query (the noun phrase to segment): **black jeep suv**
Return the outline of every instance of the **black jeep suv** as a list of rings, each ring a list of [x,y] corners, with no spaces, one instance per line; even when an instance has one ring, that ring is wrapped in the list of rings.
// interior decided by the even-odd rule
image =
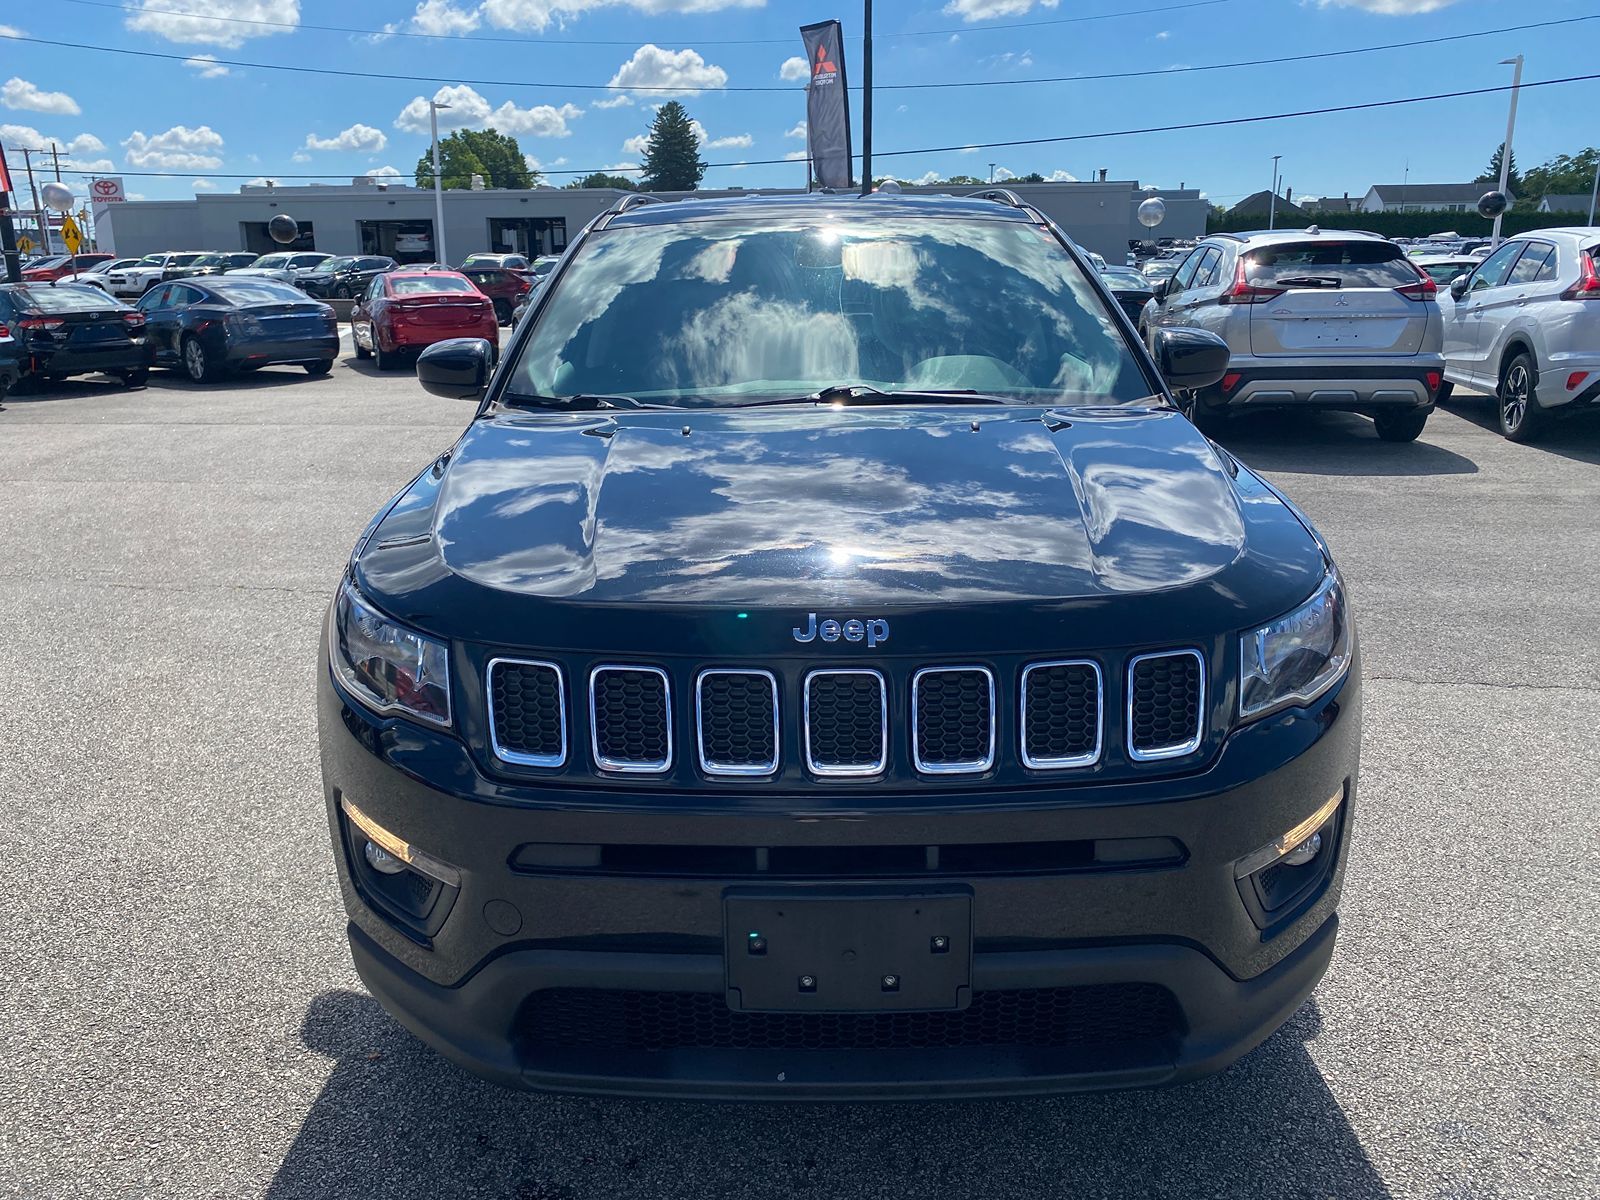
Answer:
[[[1163,329],[1148,357],[1126,317],[1064,233],[1005,191],[970,198],[825,195],[664,203],[633,195],[583,232],[498,362],[487,341],[457,340],[430,347],[417,366],[424,388],[477,404],[466,432],[387,504],[360,537],[328,614],[320,680],[321,763],[352,952],[361,978],[392,1015],[446,1055],[506,1085],[580,1092],[786,1098],[1003,1094],[1166,1083],[1219,1069],[1270,1035],[1303,1002],[1330,962],[1356,789],[1360,723],[1358,656],[1345,590],[1323,541],[1275,488],[1195,432],[1167,391],[1215,382],[1228,354],[1214,334]]]

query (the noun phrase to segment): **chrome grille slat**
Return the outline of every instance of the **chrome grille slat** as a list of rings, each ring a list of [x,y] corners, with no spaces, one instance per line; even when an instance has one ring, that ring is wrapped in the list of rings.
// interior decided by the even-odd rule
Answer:
[[[667,672],[658,667],[629,664],[606,664],[594,667],[589,676],[589,709],[592,752],[595,764],[604,771],[643,774],[660,774],[670,771],[673,760],[673,733],[671,683]]]
[[[778,686],[776,676],[768,670],[716,668],[700,671],[696,681],[696,734],[699,765],[707,775],[741,777],[762,776],[776,772],[781,758]]]
[[[1135,761],[1154,761],[1179,757],[1195,752],[1203,738],[1206,684],[1204,657],[1195,649],[1181,649],[1136,655],[1128,661],[1125,731],[1128,756]]]
[[[1104,735],[1104,698],[1103,675],[1098,661],[1087,659],[1063,659],[1035,662],[1024,667],[1019,680],[1020,748],[1022,763],[1030,769],[1047,770],[1079,768],[1094,765],[1102,755]],[[1086,739],[1090,745],[1080,748]]]
[[[497,758],[520,765],[553,768],[563,766],[567,758],[568,731],[566,711],[565,676],[559,663],[497,656],[488,662],[486,690],[491,746]]]
[[[974,773],[989,770],[995,762],[996,738],[995,679],[991,669],[977,665],[922,667],[912,676],[911,693],[912,726],[911,735],[913,764],[919,772],[930,774]]]
[[[888,764],[888,701],[885,677],[877,670],[864,668],[815,669],[807,674],[803,685],[803,717],[805,766],[813,774],[825,777],[863,777],[881,774]],[[876,705],[868,701],[862,682],[876,685]],[[865,741],[865,748],[845,744],[846,737],[853,743]]]

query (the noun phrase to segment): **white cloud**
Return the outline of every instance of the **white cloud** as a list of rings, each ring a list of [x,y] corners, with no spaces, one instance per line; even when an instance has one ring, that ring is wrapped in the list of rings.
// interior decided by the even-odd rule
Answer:
[[[211,44],[230,48],[242,45],[249,39],[293,32],[300,22],[300,0],[135,0],[137,6],[125,20],[126,27],[137,32],[151,33],[172,42]],[[217,17],[232,18],[228,20],[207,19]]]
[[[192,188],[196,191],[204,191],[215,190],[218,185],[209,179],[199,178],[192,181]]]
[[[705,148],[747,148],[753,144],[753,137],[748,134],[726,136],[713,139],[698,119],[691,119],[690,123],[691,129],[700,145]],[[642,148],[638,151],[629,150],[625,144],[624,153],[642,153]]]
[[[552,23],[563,24],[585,13],[606,7],[624,7],[652,15],[675,13],[706,13],[741,7],[762,7],[766,0],[484,0],[480,7],[483,16],[497,28],[543,31]]]
[[[183,65],[197,71],[199,79],[209,79],[223,77],[230,74],[230,68],[217,62],[214,55],[202,54],[189,57],[183,61]]]
[[[802,120],[793,127],[785,132],[784,137],[802,139],[807,137],[807,122]]]
[[[453,6],[449,0],[423,0],[417,6],[409,27],[415,32],[437,35],[452,35],[470,32],[481,24],[481,14],[477,11],[460,9]]]
[[[18,77],[12,77],[0,86],[0,104],[12,109],[28,110],[57,115],[79,115],[82,109],[68,93],[44,91],[31,82]]]
[[[566,155],[556,158],[547,163],[530,154],[524,154],[525,163],[530,170],[537,172],[544,172],[564,166],[568,161]]]
[[[905,104],[901,104],[896,107],[896,112],[902,114],[909,111],[909,106]]]
[[[1457,0],[1318,0],[1319,7],[1328,7],[1334,5],[1345,7],[1357,7],[1380,15],[1397,16],[1416,15],[1440,10],[1453,4]]]
[[[0,37],[7,38],[18,38],[27,36],[23,30],[14,26],[4,24],[0,24]]]
[[[398,169],[391,165],[386,165],[381,167],[371,169],[365,172],[365,176],[382,179],[399,178],[403,175]]]
[[[779,77],[785,81],[803,81],[807,79],[808,73],[808,62],[803,56],[793,56],[784,60],[780,68]]]
[[[1164,30],[1157,32],[1154,36],[1155,40],[1168,40],[1170,37],[1170,31]]]
[[[305,143],[307,149],[321,151],[340,151],[353,153],[376,154],[384,150],[388,141],[386,135],[378,129],[358,122],[330,138],[319,138],[314,134],[308,134]]]
[[[115,169],[115,164],[106,157],[89,157],[103,154],[107,147],[98,137],[88,133],[81,133],[69,139],[46,133],[32,127],[16,124],[0,123],[0,142],[15,147],[41,147],[47,149],[54,143],[61,155],[60,164],[63,169],[88,172],[107,172]]]
[[[582,109],[570,103],[561,106],[537,105],[523,110],[508,100],[496,109],[472,87],[465,85],[441,87],[433,96],[434,102],[450,105],[437,114],[440,130],[489,127],[508,134],[558,138],[571,135],[566,122],[584,115]],[[408,103],[394,121],[395,127],[406,132],[426,134],[429,130],[429,101],[418,95]]]
[[[918,185],[925,186],[940,182],[944,177],[939,171],[931,170],[912,182]]]
[[[256,177],[246,181],[243,186],[248,187],[274,186],[278,181],[265,177]]]
[[[1008,168],[1001,166],[997,166],[994,172],[993,177],[996,182],[999,182],[1015,178],[1017,174]]]
[[[667,50],[648,42],[637,49],[631,58],[620,67],[610,81],[612,87],[667,89],[676,94],[696,94],[702,90],[724,88],[727,82],[727,73],[723,68],[706,63],[701,55],[692,49]]]
[[[622,153],[632,156],[641,156],[645,153],[649,140],[648,134],[638,134],[625,140],[621,147]]]
[[[972,144],[968,144],[959,148],[958,152],[964,154],[970,154],[977,153],[980,148],[979,146]]]
[[[1052,172],[1046,177],[1047,181],[1056,182],[1077,182],[1078,178],[1067,171],[1058,169]]]
[[[593,102],[591,108],[602,109],[609,109],[634,105],[632,97],[625,93],[620,93],[610,98]]]
[[[944,14],[960,17],[967,22],[974,22],[1006,16],[1017,16],[1026,14],[1034,8],[1036,0],[950,0],[943,9]],[[1038,6],[1044,9],[1055,9],[1059,0],[1037,0]]]
[[[809,156],[807,151],[801,150],[786,152],[783,156],[785,160],[796,161],[807,159]]]
[[[984,64],[998,68],[1022,68],[1031,67],[1034,61],[1030,50],[1024,50],[1020,52],[1009,51],[993,55],[982,60]]]
[[[203,170],[214,169],[222,165],[222,158],[216,152],[223,148],[224,139],[207,125],[194,128],[177,125],[162,133],[149,136],[137,130],[122,142],[128,163],[134,167],[185,170]]]
[[[640,164],[635,162],[627,161],[623,161],[603,166],[602,171],[607,172],[620,173],[635,172],[640,169]]]

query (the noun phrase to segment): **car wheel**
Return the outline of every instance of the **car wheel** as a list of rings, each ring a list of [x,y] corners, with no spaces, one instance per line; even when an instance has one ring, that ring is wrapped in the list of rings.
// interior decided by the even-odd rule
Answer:
[[[1380,439],[1391,442],[1413,442],[1423,430],[1428,416],[1427,412],[1415,413],[1381,414],[1375,417],[1374,421],[1377,434]]]
[[[374,329],[372,340],[372,350],[375,366],[380,371],[387,371],[399,367],[398,352],[386,351],[382,345],[381,340]]]
[[[512,314],[510,305],[504,299],[495,299],[492,304],[497,322],[500,326],[510,325],[512,321]]]
[[[133,389],[145,387],[149,377],[149,367],[143,367],[121,372],[121,378],[126,387]]]
[[[304,369],[309,376],[321,376],[329,374],[333,365],[333,359],[323,359],[303,364]]]
[[[352,324],[351,337],[355,357],[359,360],[370,358],[373,352],[362,344],[360,328]],[[369,326],[368,338],[371,337]]]
[[[209,383],[217,379],[220,373],[201,340],[191,335],[184,339],[182,347],[182,360],[184,372],[192,383]]]
[[[1503,373],[1497,393],[1497,413],[1500,430],[1505,437],[1514,442],[1529,442],[1536,437],[1543,423],[1543,410],[1538,407],[1536,396],[1536,372],[1532,358],[1524,351],[1514,357]]]
[[[333,297],[337,299],[350,299],[350,291],[348,287],[342,283],[337,285],[333,289]]]

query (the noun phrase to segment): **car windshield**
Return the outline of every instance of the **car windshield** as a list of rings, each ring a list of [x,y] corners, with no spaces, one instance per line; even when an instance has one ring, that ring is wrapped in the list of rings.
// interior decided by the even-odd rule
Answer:
[[[892,392],[974,392],[1032,403],[1100,404],[1148,399],[1153,390],[1085,274],[1055,238],[1036,224],[1014,220],[869,218],[829,223],[745,219],[617,227],[594,233],[564,272],[510,374],[507,400],[617,395],[669,405],[718,406],[802,397],[842,385]]]
[[[46,312],[74,312],[92,310],[103,310],[125,307],[105,294],[101,289],[87,286],[69,286],[65,287],[35,287],[18,289],[21,307]]]
[[[215,293],[229,303],[243,307],[259,304],[297,303],[306,301],[307,297],[297,288],[266,278],[227,276],[213,284],[210,280],[205,281],[213,286]]]
[[[205,267],[227,265],[229,259],[221,254],[204,254],[193,260],[190,265]]]
[[[1317,241],[1268,246],[1250,252],[1245,259],[1248,278],[1254,283],[1301,287],[1393,288],[1417,283],[1416,271],[1399,247],[1387,242],[1338,242]]]
[[[444,292],[471,292],[475,290],[467,280],[458,276],[439,275],[392,278],[390,282],[391,292],[396,295],[411,295]]]
[[[554,257],[542,257],[534,260],[530,267],[535,276],[543,277],[549,273],[558,260]]]
[[[354,263],[356,258],[348,256],[327,259],[317,265],[313,270],[312,274],[328,274]]]
[[[198,259],[207,256],[197,253],[173,255],[170,261],[170,265],[185,266],[195,265]]]
[[[30,266],[37,268],[45,268],[58,266],[67,262],[67,256],[63,255],[55,255],[35,260]]]
[[[161,254],[149,254],[138,260],[138,265],[160,266],[164,264],[165,259],[165,255]]]
[[[1148,279],[1135,270],[1126,268],[1108,268],[1101,271],[1101,275],[1110,285],[1134,288],[1147,288],[1149,283]]]

